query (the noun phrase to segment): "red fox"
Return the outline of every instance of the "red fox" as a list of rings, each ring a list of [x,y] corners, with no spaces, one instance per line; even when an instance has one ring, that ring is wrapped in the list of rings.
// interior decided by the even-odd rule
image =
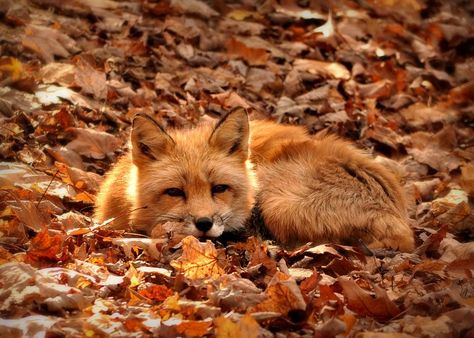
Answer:
[[[244,228],[251,216],[253,208],[257,208],[266,229],[277,242],[290,247],[309,242],[353,242],[361,240],[372,248],[391,248],[411,252],[414,248],[414,238],[408,222],[405,199],[401,187],[393,174],[366,154],[349,143],[334,136],[311,137],[302,127],[278,124],[270,121],[249,121],[245,110],[240,108],[232,111],[214,125],[202,125],[190,130],[165,130],[151,117],[140,113],[134,118],[131,133],[131,152],[120,159],[105,179],[98,195],[95,216],[99,222],[115,217],[112,223],[115,228],[132,228],[156,237],[171,231],[202,237],[219,237],[225,232],[237,231]]]

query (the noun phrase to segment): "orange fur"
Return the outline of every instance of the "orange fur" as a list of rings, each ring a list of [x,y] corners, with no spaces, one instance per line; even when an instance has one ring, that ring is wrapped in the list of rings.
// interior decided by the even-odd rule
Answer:
[[[334,136],[311,137],[302,127],[282,125],[267,121],[252,121],[249,128],[246,112],[238,109],[229,114],[215,126],[206,125],[190,130],[163,130],[157,123],[142,115],[135,118],[131,137],[132,149],[129,155],[122,158],[107,176],[97,199],[96,218],[101,221],[114,217],[113,225],[118,228],[130,227],[153,234],[169,229],[197,236],[217,237],[225,231],[236,230],[243,227],[254,204],[259,208],[266,227],[276,240],[283,244],[291,246],[313,241],[355,242],[359,239],[373,247],[386,247],[409,251],[414,249],[413,235],[407,221],[405,200],[400,186],[393,174],[362,151]],[[196,221],[203,218],[212,219],[212,227],[206,231],[198,230]],[[183,196],[169,196],[168,188],[178,188],[183,191]],[[228,189],[215,193],[211,191],[217,185],[227,185]]]

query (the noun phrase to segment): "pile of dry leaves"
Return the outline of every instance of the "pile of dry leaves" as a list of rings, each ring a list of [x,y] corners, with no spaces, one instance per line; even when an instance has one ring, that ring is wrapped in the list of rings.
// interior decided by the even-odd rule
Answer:
[[[0,0],[0,337],[37,336],[140,337],[144,336],[293,337],[474,337],[474,307],[474,130],[474,7],[472,1],[411,0],[269,1],[129,0]],[[417,241],[417,250],[410,254],[386,251],[373,252],[335,244],[307,245],[291,252],[254,238],[235,243],[201,242],[192,237],[165,240],[137,237],[125,232],[111,231],[91,220],[94,197],[103,174],[126,149],[131,117],[138,111],[149,113],[167,126],[185,127],[221,114],[235,106],[245,106],[255,118],[271,118],[282,122],[306,125],[314,133],[325,129],[355,141],[399,173],[411,202],[410,212]]]

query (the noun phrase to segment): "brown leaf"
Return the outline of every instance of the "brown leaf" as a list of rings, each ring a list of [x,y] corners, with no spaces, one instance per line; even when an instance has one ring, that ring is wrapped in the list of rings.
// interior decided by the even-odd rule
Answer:
[[[245,312],[250,307],[254,306],[261,302],[265,297],[261,289],[257,288],[253,282],[248,279],[239,278],[234,275],[224,275],[213,283],[208,288],[208,297],[212,304],[220,307],[224,310],[232,311]]]
[[[176,10],[186,13],[198,15],[204,18],[208,19],[214,16],[218,16],[219,12],[216,11],[204,2],[196,0],[171,0],[170,6]]]
[[[305,295],[309,294],[312,291],[318,286],[319,282],[319,276],[318,271],[314,270],[311,276],[303,280],[300,285],[301,292]]]
[[[75,57],[73,61],[76,67],[75,74],[75,83],[80,86],[83,92],[88,94],[92,94],[95,98],[100,99],[105,99],[107,92],[107,87],[106,76],[104,72],[98,69],[91,64],[86,57]]]
[[[341,79],[346,80],[350,79],[351,75],[345,66],[339,63],[335,62],[326,62],[309,59],[296,59],[293,63],[294,70],[303,72],[307,72],[311,74],[316,74],[337,79]]]
[[[459,114],[457,110],[445,105],[441,104],[433,106],[428,106],[423,103],[419,102],[413,104],[406,108],[400,111],[400,113],[405,120],[407,125],[412,128],[424,128],[429,127],[437,123],[452,123],[456,122],[460,118]]]
[[[103,177],[91,172],[87,172],[76,168],[70,167],[65,164],[59,163],[58,162],[54,164],[58,169],[60,173],[61,177],[64,182],[73,186],[83,193],[86,192],[93,194],[96,194],[103,179]],[[76,195],[75,200],[79,199]]]
[[[35,93],[35,98],[42,104],[47,106],[54,104],[59,104],[63,102],[62,100],[65,100],[74,104],[81,107],[93,110],[94,109],[98,109],[99,105],[93,101],[84,96],[69,89],[64,87],[60,87],[53,85],[40,85]]]
[[[97,159],[102,159],[109,155],[119,148],[123,142],[112,134],[91,129],[77,128],[70,128],[69,131],[71,131],[75,134],[76,138],[65,146],[67,148],[76,152],[81,155]]]
[[[57,146],[53,148],[46,147],[45,151],[57,161],[65,164],[71,167],[77,168],[84,171],[85,167],[84,163],[82,160],[81,156],[65,147]]]
[[[461,184],[463,188],[469,195],[469,196],[474,197],[474,164],[470,163],[468,163],[461,166]]]
[[[348,308],[360,315],[373,317],[378,320],[388,320],[398,315],[400,311],[396,305],[388,297],[386,291],[376,285],[373,286],[375,294],[374,295],[363,289],[354,281],[345,277],[339,277],[338,281],[343,290],[344,295],[347,301]]]
[[[25,35],[23,36],[22,43],[25,47],[34,51],[47,63],[54,62],[54,56],[59,56],[64,58],[69,56],[71,52],[76,52],[78,49],[74,40],[56,29],[29,24],[25,29]]]
[[[75,82],[75,69],[74,65],[63,63],[58,63],[52,62],[44,66],[40,71],[40,75],[43,83],[54,83],[58,84],[62,86],[70,87],[74,86]]]

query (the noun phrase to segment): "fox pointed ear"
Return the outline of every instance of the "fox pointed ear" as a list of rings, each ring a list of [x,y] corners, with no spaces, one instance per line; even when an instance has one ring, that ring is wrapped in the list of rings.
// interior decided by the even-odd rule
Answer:
[[[230,155],[233,154],[240,156],[245,160],[247,159],[248,155],[249,131],[249,126],[248,115],[245,109],[241,107],[237,107],[231,111],[217,123],[209,139],[209,144],[220,149]]]
[[[171,136],[167,134],[163,127],[151,117],[142,113],[138,113],[134,118],[132,124],[131,140],[132,148],[132,159],[135,164],[143,163],[143,162],[156,160],[164,153],[170,150],[175,143]]]

